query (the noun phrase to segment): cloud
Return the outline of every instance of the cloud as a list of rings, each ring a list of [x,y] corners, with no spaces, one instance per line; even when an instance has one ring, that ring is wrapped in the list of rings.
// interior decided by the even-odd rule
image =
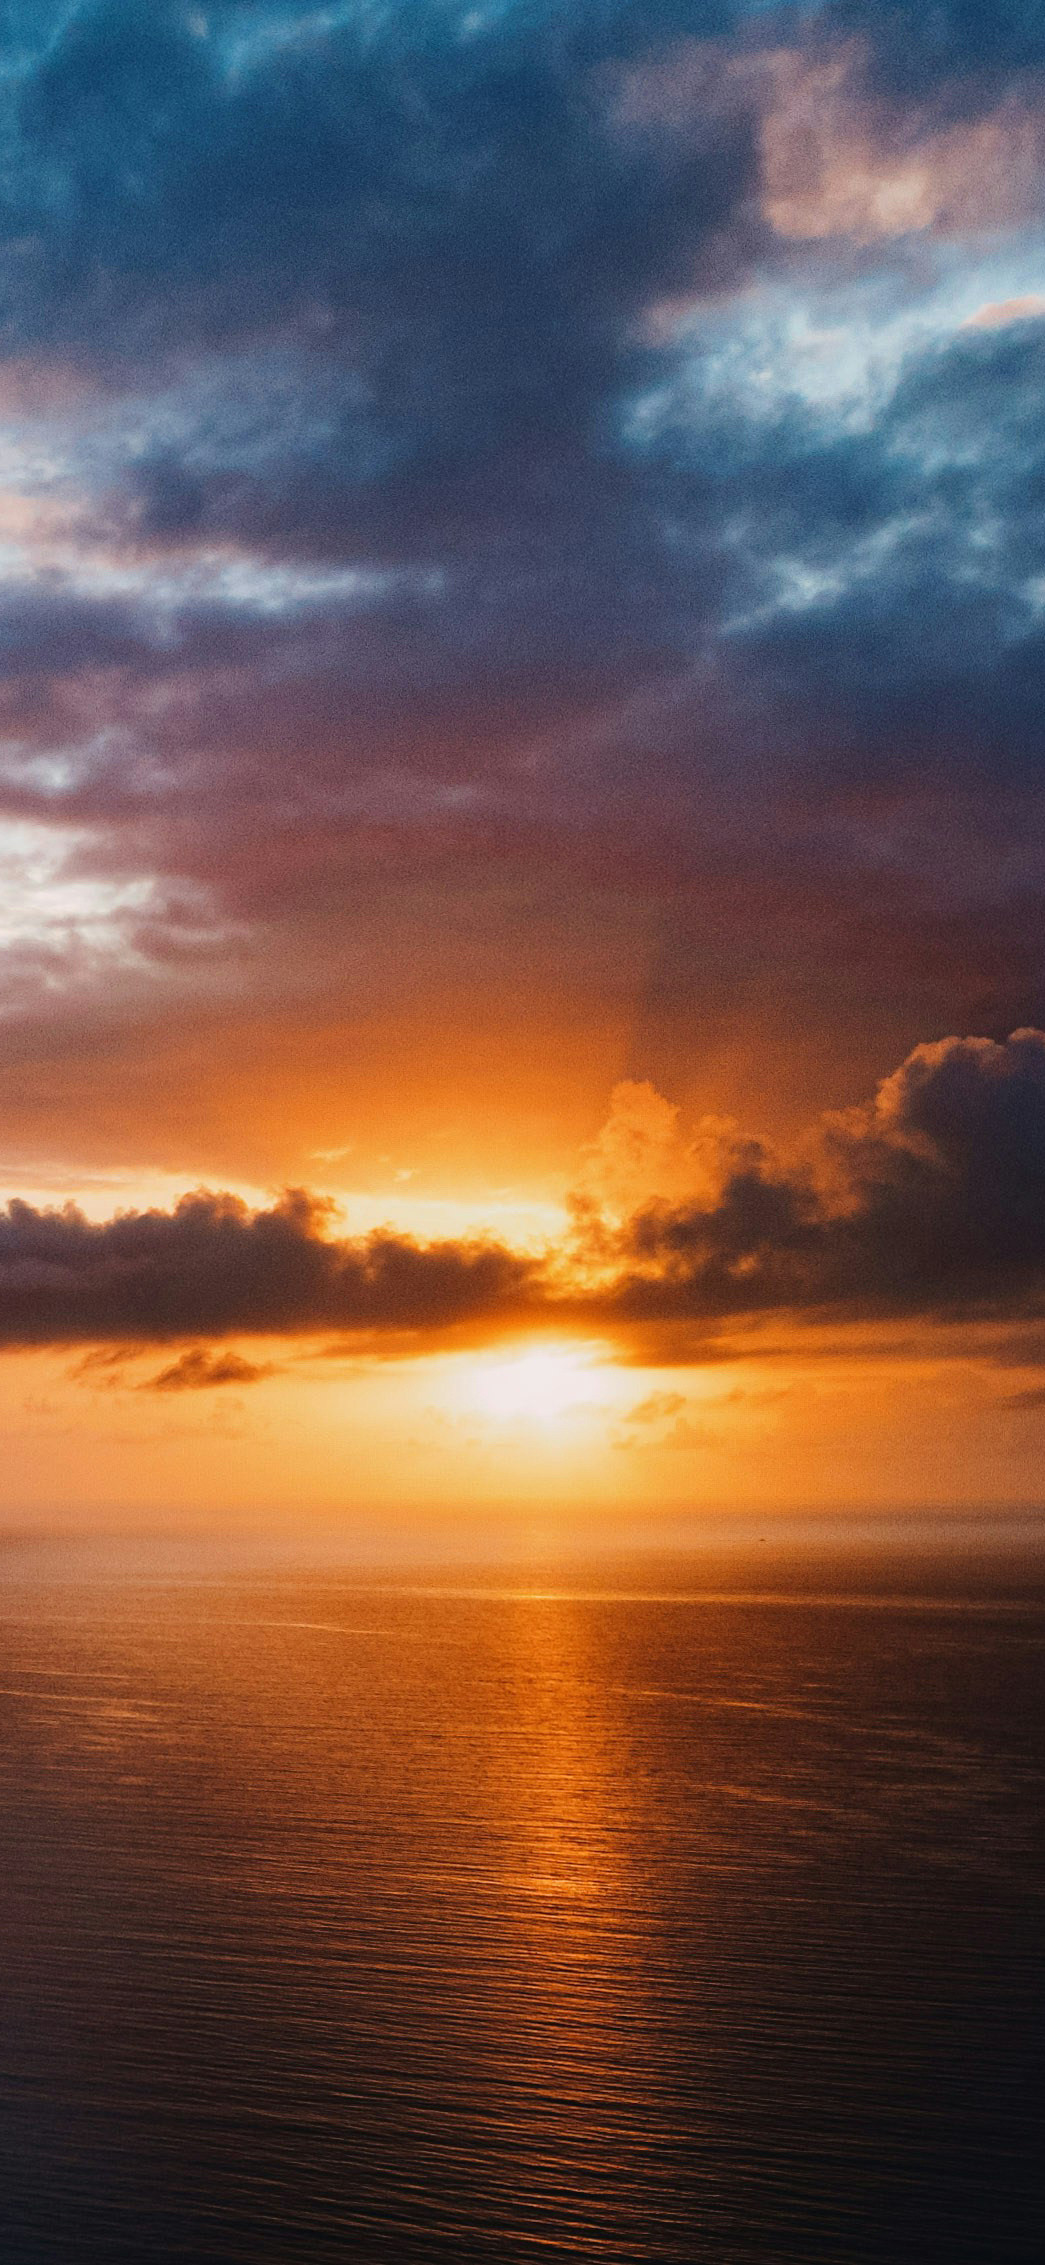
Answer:
[[[624,1080],[613,1087],[608,1118],[586,1154],[574,1192],[581,1201],[620,1215],[633,1210],[640,1198],[668,1192],[679,1171],[679,1108],[660,1095],[649,1081]]]
[[[702,158],[629,168],[603,124],[593,74],[620,49],[624,13],[582,5],[571,26],[554,8],[487,13],[392,6],[378,23],[357,11],[273,9],[253,25],[215,9],[204,28],[189,9],[161,4],[146,15],[125,0],[76,7],[38,51],[25,57],[10,94],[18,139],[8,178],[9,219],[20,228],[9,324],[27,343],[71,338],[82,352],[171,357],[181,349],[290,335],[365,372],[359,430],[362,478],[407,465],[402,439],[418,419],[443,440],[427,466],[438,482],[459,436],[487,404],[470,444],[479,454],[513,398],[519,442],[561,431],[605,367],[607,325],[627,309],[654,269],[664,283],[691,270],[744,191],[744,146],[712,123]],[[623,44],[664,37],[666,10],[640,7]],[[554,354],[560,387],[556,412],[549,356]]]
[[[1027,1029],[1000,1044],[984,1039],[950,1039],[917,1048],[864,1108],[822,1120],[804,1162],[784,1166],[768,1150],[751,1154],[711,1205],[648,1206],[625,1230],[624,1271],[609,1295],[613,1307],[629,1320],[696,1318],[770,1311],[874,1317],[899,1313],[967,1317],[1039,1312],[1045,1302],[1045,1034]]]
[[[855,31],[867,39],[876,83],[891,95],[917,102],[934,99],[950,108],[970,108],[998,85],[1026,75],[1033,77],[1045,69],[1045,30],[1038,9],[1024,0],[937,0],[927,9],[910,0],[834,0],[827,20],[843,34]]]
[[[692,1402],[684,1394],[660,1391],[649,1395],[627,1412],[614,1434],[614,1446],[624,1450],[639,1448],[690,1452],[704,1449],[715,1443],[714,1429],[705,1422],[694,1419]]]
[[[967,319],[967,327],[994,328],[1013,322],[1037,319],[1045,314],[1045,294],[1031,292],[1017,295],[1002,301],[987,302]]]
[[[1001,1403],[1003,1409],[1021,1412],[1034,1412],[1045,1409],[1045,1386],[1029,1388],[1006,1396]]]
[[[684,1394],[660,1391],[647,1396],[628,1412],[627,1422],[634,1425],[655,1424],[669,1420],[685,1412],[690,1404]]]
[[[677,1345],[679,1326],[772,1315],[856,1322],[905,1315],[951,1320],[1028,1320],[1045,1313],[1045,1032],[1021,1029],[1002,1044],[982,1038],[951,1038],[915,1049],[866,1106],[824,1116],[791,1160],[726,1130],[717,1187],[686,1201],[648,1201],[623,1222],[593,1210],[590,1194],[578,1210],[579,1234],[540,1259],[489,1240],[424,1244],[387,1231],[354,1242],[330,1235],[329,1208],[298,1192],[254,1214],[232,1196],[188,1195],[170,1212],[128,1213],[94,1225],[72,1206],[52,1212],[13,1202],[0,1218],[0,1341],[9,1346],[108,1342],[119,1346],[238,1335],[292,1336],[331,1331],[413,1351],[464,1327],[485,1337],[516,1327],[646,1329]],[[151,1382],[156,1390],[250,1380],[242,1359],[194,1346]],[[645,1404],[644,1417],[680,1414],[670,1393]]]
[[[140,1389],[161,1392],[176,1392],[205,1389],[228,1385],[244,1386],[261,1380],[273,1374],[273,1364],[250,1362],[234,1352],[216,1354],[202,1347],[193,1347],[146,1382]]]
[[[447,1243],[424,1246],[386,1232],[352,1244],[325,1236],[326,1207],[301,1193],[292,1193],[270,1210],[251,1213],[234,1197],[202,1192],[184,1197],[172,1212],[126,1213],[100,1225],[89,1222],[74,1206],[46,1212],[16,1200],[0,1216],[0,1342],[9,1345],[117,1341],[124,1345],[239,1334],[292,1335],[330,1329],[435,1335],[463,1323],[496,1324],[522,1310],[530,1268],[528,1261],[490,1243]],[[230,1380],[199,1374],[204,1355],[193,1351],[166,1373],[167,1384]]]
[[[756,135],[760,204],[767,226],[778,238],[807,244],[837,239],[856,247],[926,234],[961,235],[1027,220],[1040,209],[1045,131],[1039,86],[984,90],[971,115],[906,101],[900,91],[885,99],[873,36],[839,37],[830,13],[795,23],[783,11],[771,20],[769,43],[684,40],[674,50],[634,64],[622,78],[620,112],[623,124],[648,130],[657,145],[699,147],[712,118],[745,117]]]
[[[115,983],[193,1012],[205,981],[243,1023],[274,987],[322,1026],[373,1007],[374,905],[412,903],[400,965],[436,938],[468,1017],[503,949],[506,896],[519,905],[518,969],[555,961],[568,905],[577,1020],[625,1019],[641,986],[630,921],[660,938],[677,1047],[726,1044],[747,1001],[758,1029],[787,1003],[810,1045],[837,1012],[833,986],[877,1012],[887,960],[900,1049],[919,1028],[1008,1027],[1045,1009],[1033,940],[1042,912],[1043,338],[1034,239],[1012,246],[1040,205],[1043,42],[1032,11],[1013,5],[750,10],[661,0],[358,9],[95,3],[19,10],[4,79],[2,481],[11,497],[0,576],[0,816],[50,829],[106,906],[144,883],[149,905],[107,924],[104,950],[57,918],[42,949],[5,951],[5,1026],[52,1027],[69,991],[68,1078],[85,1080],[86,1026],[106,1027]]]

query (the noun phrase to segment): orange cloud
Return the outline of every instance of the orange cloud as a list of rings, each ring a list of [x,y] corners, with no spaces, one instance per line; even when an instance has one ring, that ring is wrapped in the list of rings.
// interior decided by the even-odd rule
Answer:
[[[0,1341],[12,1346],[109,1342],[127,1345],[247,1336],[300,1337],[327,1331],[413,1351],[470,1334],[472,1343],[518,1327],[630,1333],[772,1315],[857,1321],[890,1315],[956,1320],[1035,1318],[1045,1312],[1045,1032],[1022,1028],[1005,1043],[955,1037],[915,1048],[866,1107],[821,1116],[803,1150],[788,1158],[726,1126],[717,1137],[717,1174],[704,1169],[707,1130],[677,1161],[694,1160],[695,1181],[682,1195],[638,1194],[643,1174],[675,1151],[675,1111],[648,1086],[625,1084],[593,1155],[606,1165],[622,1147],[632,1201],[626,1213],[605,1211],[589,1193],[576,1202],[574,1233],[539,1255],[487,1237],[425,1243],[384,1229],[354,1241],[332,1235],[333,1206],[297,1190],[254,1213],[235,1197],[196,1190],[169,1211],[127,1212],[97,1224],[70,1205],[57,1212],[14,1201],[0,1215]],[[157,1381],[163,1389],[245,1379],[241,1368],[218,1375],[198,1346]]]
[[[618,112],[621,124],[684,140],[701,138],[713,117],[744,112],[753,119],[758,149],[763,216],[778,237],[808,243],[843,237],[860,246],[915,233],[957,234],[1015,224],[1040,208],[1045,157],[1045,121],[1029,101],[1014,95],[983,116],[938,123],[924,113],[893,108],[866,90],[866,44],[852,38],[804,51],[783,47],[745,55],[710,42],[684,41],[668,57],[633,69],[623,81]]]
[[[967,319],[962,328],[991,328],[1002,327],[1010,323],[1037,318],[1045,314],[1045,293],[1028,293],[1009,298],[1003,301],[986,303]]]
[[[761,137],[765,214],[778,236],[807,242],[843,236],[860,245],[914,233],[959,234],[1012,224],[1030,215],[1040,202],[1045,130],[1041,117],[1024,103],[1011,101],[989,116],[937,127],[913,125],[859,93],[859,51],[848,46],[822,62],[786,52],[770,61],[769,98],[762,116]]]

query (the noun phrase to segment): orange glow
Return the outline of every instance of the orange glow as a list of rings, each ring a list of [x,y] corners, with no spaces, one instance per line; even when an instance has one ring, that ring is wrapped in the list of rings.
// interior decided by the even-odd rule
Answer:
[[[601,1348],[554,1343],[532,1345],[505,1355],[476,1358],[469,1366],[457,1389],[463,1404],[493,1425],[523,1425],[549,1429],[596,1406],[604,1407],[613,1390],[613,1379],[594,1366]]]

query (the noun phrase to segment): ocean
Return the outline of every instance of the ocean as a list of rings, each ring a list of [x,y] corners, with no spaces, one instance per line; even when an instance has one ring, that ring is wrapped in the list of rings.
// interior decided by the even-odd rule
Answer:
[[[0,2257],[5,2265],[300,2265],[328,2261],[663,2261],[663,2265],[1039,2265],[1045,2253],[1040,2134],[1042,1973],[1043,1602],[1017,1585],[964,1594],[877,1587],[717,1587],[686,1562],[630,1569],[362,1574],[352,1569],[71,1579],[21,1563],[0,1599]]]

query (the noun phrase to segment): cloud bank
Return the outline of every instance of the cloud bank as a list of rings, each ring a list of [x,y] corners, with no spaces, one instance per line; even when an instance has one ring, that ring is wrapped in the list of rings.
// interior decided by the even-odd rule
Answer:
[[[201,1192],[184,1197],[171,1212],[125,1213],[103,1224],[90,1223],[75,1206],[47,1212],[16,1200],[0,1216],[0,1342],[10,1345],[115,1341],[140,1344],[200,1336],[293,1335],[326,1330],[436,1333],[513,1308],[527,1274],[524,1261],[493,1245],[448,1243],[421,1246],[407,1238],[381,1233],[361,1242],[340,1242],[325,1234],[326,1207],[298,1191],[269,1209],[252,1213],[235,1197]],[[166,1371],[165,1389],[196,1382],[196,1361]]]
[[[330,1233],[329,1209],[298,1192],[254,1214],[232,1196],[188,1195],[170,1212],[128,1213],[94,1225],[72,1206],[51,1212],[12,1202],[0,1219],[0,1341],[7,1346],[86,1343],[131,1345],[240,1336],[302,1337],[329,1331],[416,1352],[464,1329],[479,1337],[512,1329],[619,1328],[666,1325],[763,1315],[860,1321],[895,1315],[956,1319],[1027,1319],[1045,1313],[1045,1032],[1024,1029],[1001,1045],[983,1038],[952,1038],[916,1049],[865,1107],[825,1117],[790,1163],[730,1128],[701,1134],[701,1192],[688,1200],[650,1200],[624,1215],[606,1213],[588,1180],[577,1197],[575,1236],[538,1258],[483,1240],[424,1243],[388,1231],[350,1241]],[[603,1166],[627,1130],[625,1164],[633,1181],[643,1140],[660,1166],[671,1113],[657,1115],[649,1092],[637,1088],[611,1119],[612,1137],[588,1152]],[[212,1356],[196,1345],[152,1380],[160,1390],[251,1380],[264,1371],[238,1357]]]
[[[637,1213],[624,1232],[626,1274],[613,1293],[614,1304],[630,1316],[708,1317],[737,1312],[847,1313],[857,1319],[893,1314],[972,1317],[1037,1312],[1045,1295],[1045,1033],[1026,1029],[1000,1045],[984,1039],[951,1039],[918,1048],[880,1088],[872,1105],[822,1120],[804,1164],[782,1168],[759,1144],[743,1144],[712,1203],[654,1205]]]

